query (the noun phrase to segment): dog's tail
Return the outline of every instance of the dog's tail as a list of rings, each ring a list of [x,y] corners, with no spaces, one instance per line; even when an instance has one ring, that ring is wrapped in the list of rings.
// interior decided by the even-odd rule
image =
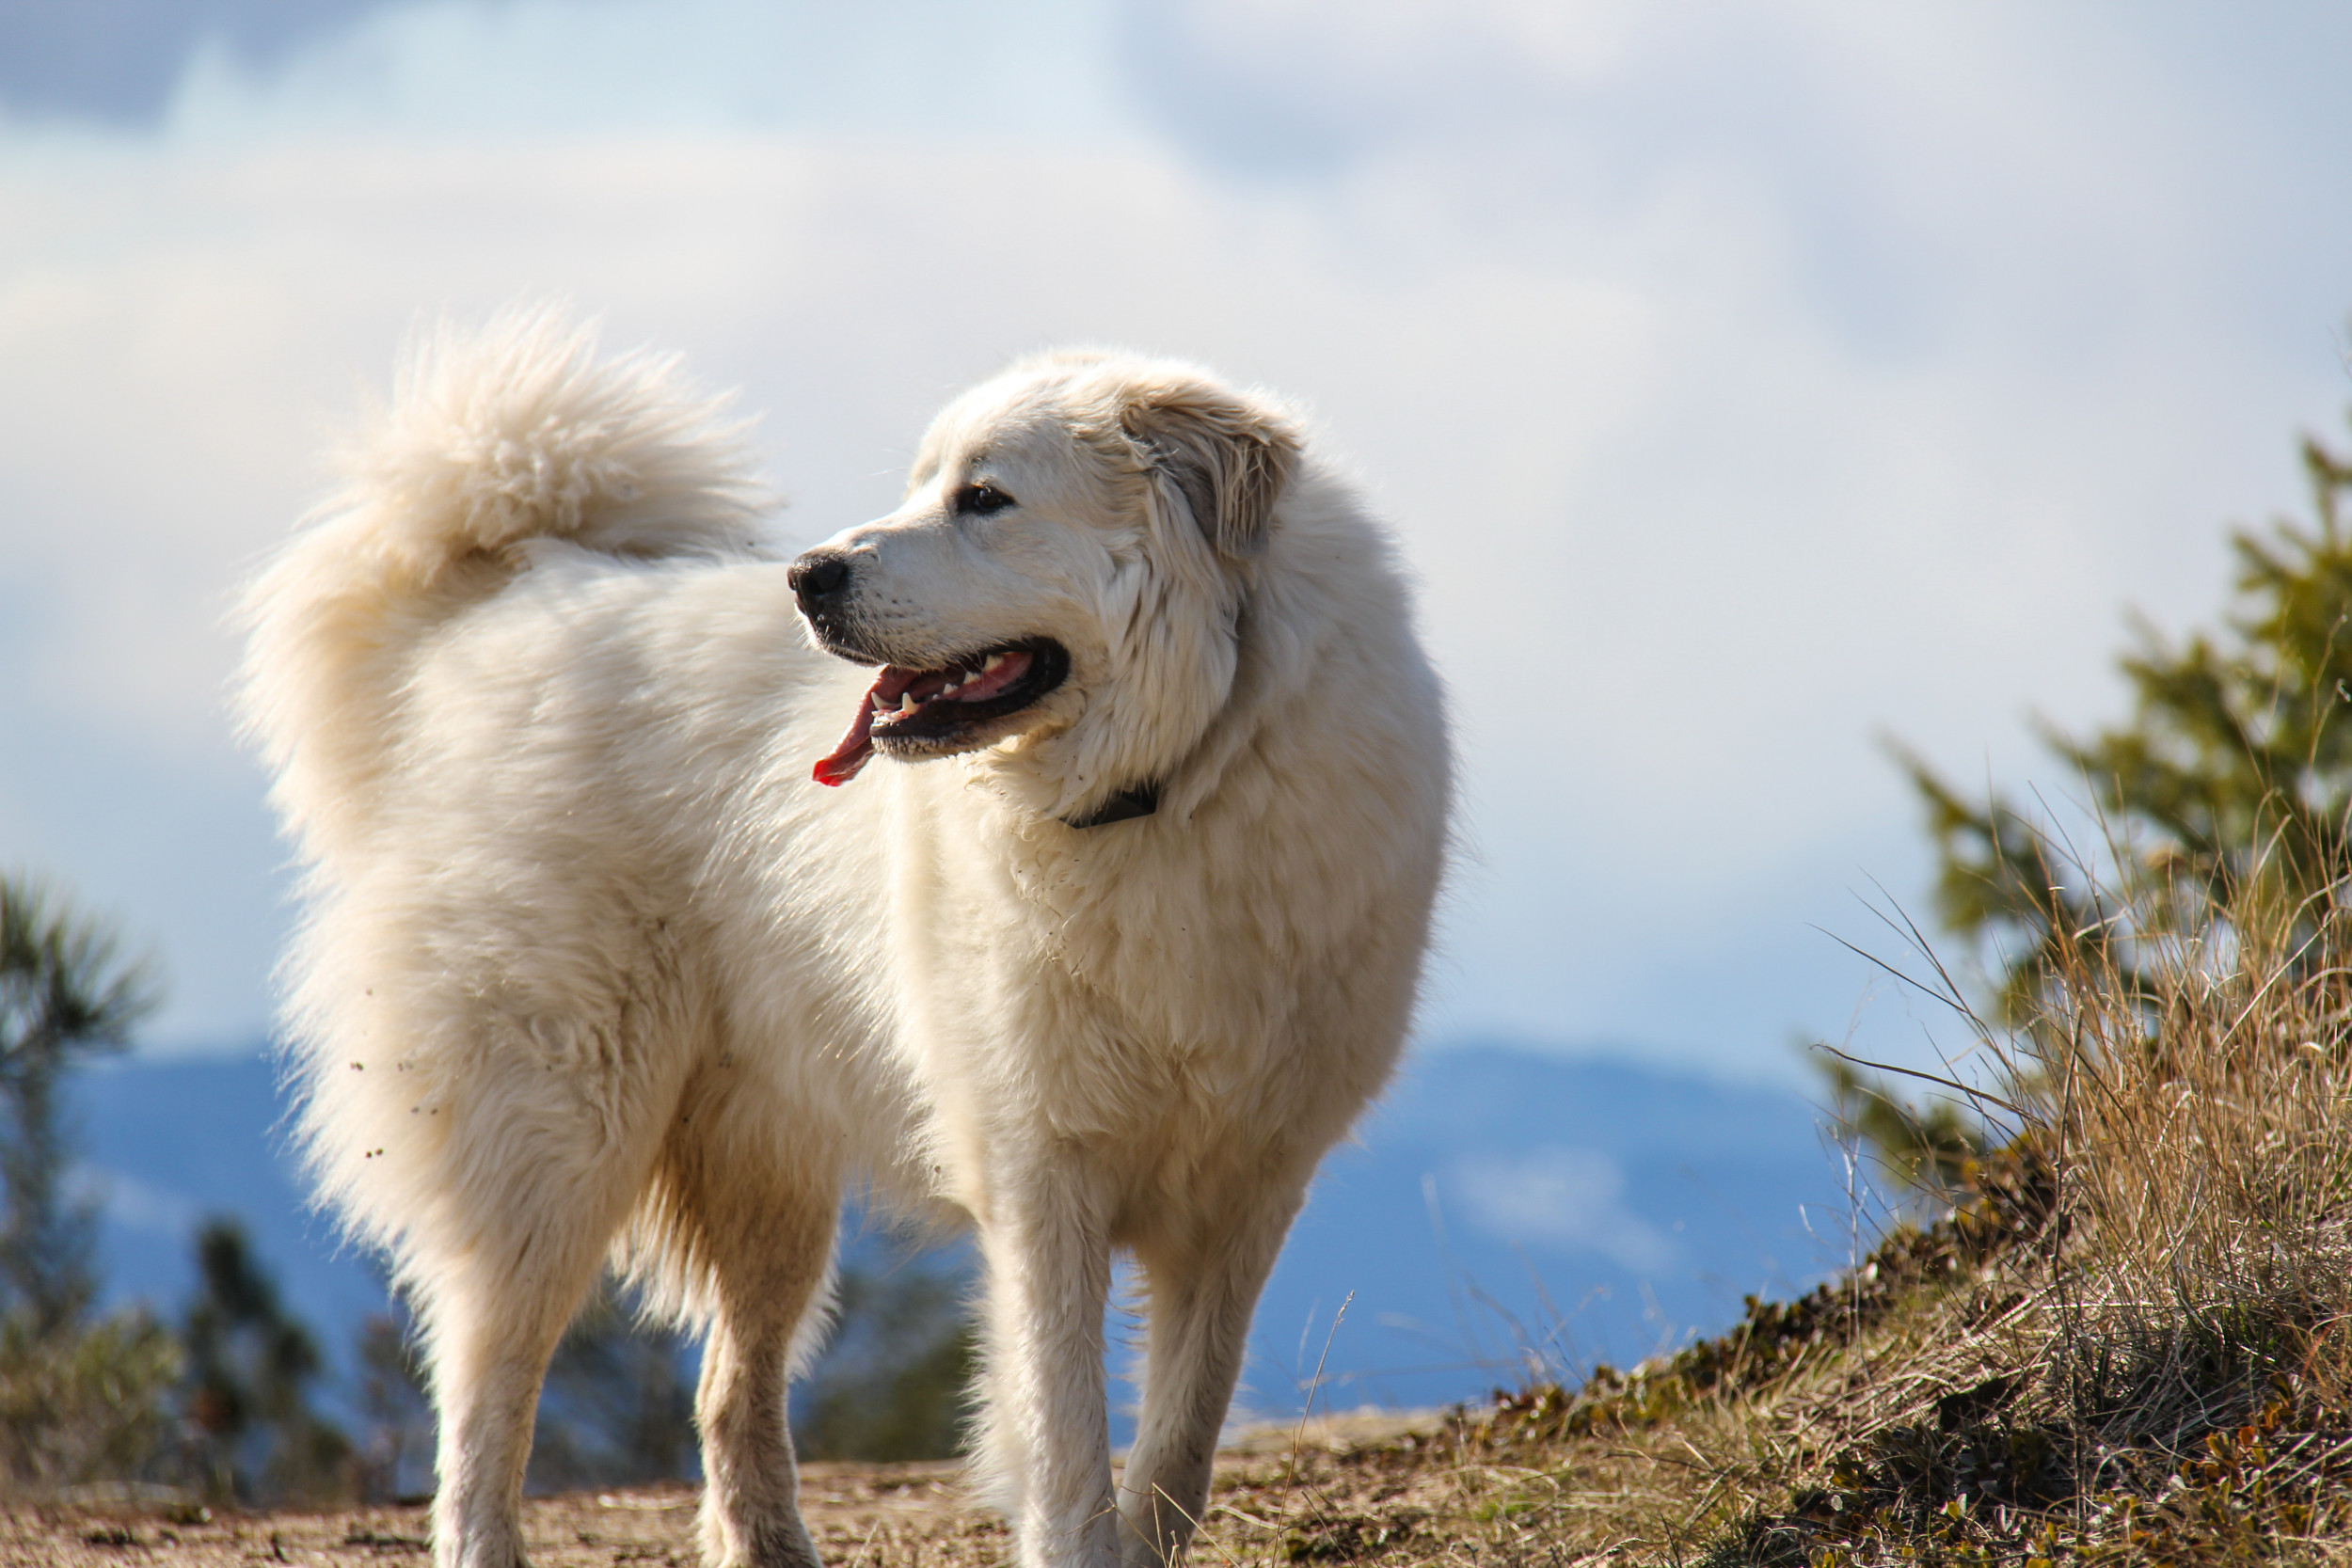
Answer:
[[[338,455],[343,488],[252,583],[240,607],[249,638],[241,692],[245,723],[278,777],[278,800],[294,827],[311,833],[326,799],[361,794],[391,736],[409,647],[436,621],[495,592],[527,562],[533,541],[555,540],[631,558],[724,555],[746,547],[762,499],[723,404],[680,387],[673,359],[640,355],[598,363],[593,328],[543,309],[511,313],[476,331],[443,325],[411,345],[392,399]]]

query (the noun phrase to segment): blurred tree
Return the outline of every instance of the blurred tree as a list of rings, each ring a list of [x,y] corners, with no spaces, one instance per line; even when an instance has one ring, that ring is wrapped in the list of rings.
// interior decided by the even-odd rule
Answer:
[[[169,1330],[143,1309],[133,1308],[42,1334],[24,1313],[0,1318],[0,1486],[12,1495],[36,1497],[92,1481],[157,1479],[165,1473],[174,1440],[168,1394],[183,1367],[180,1345]]]
[[[0,875],[0,1181],[5,1183],[5,1205],[0,1207],[0,1310],[25,1315],[37,1338],[77,1323],[95,1295],[95,1206],[66,1192],[71,1143],[57,1095],[64,1073],[93,1056],[126,1049],[131,1026],[155,1005],[155,993],[147,966],[120,958],[117,940],[100,925],[72,912],[25,878]]]
[[[696,1473],[697,1449],[692,1412],[692,1385],[680,1335],[643,1320],[618,1283],[608,1275],[570,1324],[551,1362],[542,1395],[529,1480],[534,1490],[558,1491],[690,1479]]]
[[[2343,950],[2352,863],[2352,544],[2343,513],[2352,490],[2352,463],[2308,438],[2300,450],[2312,498],[2312,522],[2276,521],[2269,531],[2233,530],[2239,607],[2217,632],[2198,632],[2175,646],[2145,626],[2120,664],[2134,695],[2131,720],[2078,740],[2044,723],[2042,738],[2087,791],[2099,841],[2078,845],[1997,791],[1979,800],[1950,785],[1913,752],[1894,750],[1925,806],[1938,855],[1935,909],[1944,926],[1973,943],[1992,973],[1992,1021],[2037,1036],[2068,985],[2115,987],[2156,1026],[2149,964],[2201,945],[2209,961],[2227,961],[2246,929],[2284,934],[2298,965],[2331,963]],[[1988,1140],[1979,1121],[1947,1100],[1922,1111],[1886,1080],[1835,1060],[1826,1067],[1839,1118],[1899,1176],[1925,1191],[1947,1193]],[[2034,1094],[2031,1068],[2017,1068],[2012,1093]]]
[[[165,1396],[179,1369],[179,1348],[168,1332],[142,1310],[126,1310],[92,1323],[89,1314],[98,1291],[95,1253],[96,1206],[69,1187],[72,1138],[60,1099],[65,1074],[93,1056],[124,1049],[131,1026],[154,1004],[153,985],[145,965],[122,959],[115,937],[23,876],[0,875],[0,1480],[11,1492],[38,1494],[89,1481],[148,1476],[162,1464],[171,1430]]]
[[[2045,820],[1996,792],[1981,801],[1965,796],[1908,752],[1898,755],[1926,805],[1939,857],[1936,910],[1947,927],[1984,945],[1997,965],[1996,1007],[2001,1022],[2030,1028],[2064,975],[2111,973],[2143,999],[2150,944],[2233,933],[2232,916],[2289,933],[2317,961],[2335,949],[2352,863],[2352,724],[2345,721],[2352,690],[2352,538],[2347,538],[2342,505],[2352,490],[2352,464],[2311,439],[2301,448],[2316,521],[2233,531],[2242,609],[2217,633],[2199,632],[2176,647],[2143,626],[2137,648],[2120,661],[2136,699],[2131,721],[2079,741],[2045,725],[2044,740],[2087,787],[2106,841],[2087,850],[2053,834]]]
[[[349,1490],[351,1447],[344,1433],[311,1409],[309,1395],[323,1368],[316,1345],[308,1330],[283,1307],[275,1284],[256,1259],[239,1224],[216,1217],[200,1227],[196,1243],[199,1279],[182,1330],[187,1364],[184,1396],[200,1482],[215,1497],[244,1503],[330,1500]]]
[[[419,1497],[431,1491],[434,1433],[433,1411],[425,1390],[425,1371],[405,1313],[396,1307],[392,1312],[370,1314],[359,1330],[356,1350],[360,1372],[360,1408],[370,1426],[356,1466],[357,1489],[361,1501],[386,1503]]]
[[[960,1274],[905,1265],[877,1272],[845,1269],[836,1293],[839,1332],[798,1395],[795,1444],[805,1458],[893,1461],[946,1458],[961,1447],[977,1344]]]

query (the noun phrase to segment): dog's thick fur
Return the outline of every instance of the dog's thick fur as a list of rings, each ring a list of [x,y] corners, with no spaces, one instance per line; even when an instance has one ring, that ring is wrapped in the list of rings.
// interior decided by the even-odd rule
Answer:
[[[714,1563],[815,1563],[798,1511],[784,1384],[824,1318],[834,1223],[847,1182],[976,1225],[986,1275],[977,1465],[1014,1517],[1024,1564],[1163,1563],[1198,1519],[1254,1303],[1317,1162],[1387,1079],[1408,1021],[1442,858],[1450,784],[1442,709],[1386,538],[1279,406],[1181,365],[1078,354],[1028,360],[954,402],[926,438],[902,507],[818,551],[855,568],[828,642],[875,664],[936,666],[1010,639],[1056,639],[1068,678],[1027,709],[941,740],[876,742],[889,759],[839,790],[809,780],[875,673],[811,648],[786,561],[760,541],[760,500],[718,407],[683,393],[665,361],[597,362],[589,334],[543,313],[426,342],[376,426],[348,455],[349,490],[250,590],[246,709],[310,873],[286,1009],[304,1143],[323,1197],[393,1263],[418,1311],[440,1422],[436,1552],[443,1564],[516,1563],[520,1485],[542,1373],[567,1319],[609,1258],[709,1338],[696,1410],[706,1452],[705,1551]],[[1105,1433],[1102,1322],[1114,1249],[1138,1261],[1149,1323],[1140,1432],[1115,1494]],[[1080,827],[1139,788],[1157,795],[1152,815]]]

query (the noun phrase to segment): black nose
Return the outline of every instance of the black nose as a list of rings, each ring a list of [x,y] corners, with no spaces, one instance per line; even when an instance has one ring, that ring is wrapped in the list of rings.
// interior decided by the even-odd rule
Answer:
[[[845,556],[834,551],[813,550],[799,557],[787,572],[787,579],[804,613],[816,613],[826,599],[839,592],[846,584],[850,575],[850,563]]]

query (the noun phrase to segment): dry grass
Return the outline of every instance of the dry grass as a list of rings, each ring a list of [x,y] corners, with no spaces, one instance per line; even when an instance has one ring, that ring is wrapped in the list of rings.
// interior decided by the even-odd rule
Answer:
[[[2006,1148],[1970,1168],[1954,1209],[1939,1225],[1893,1232],[1859,1270],[1788,1306],[1756,1304],[1730,1335],[1574,1391],[1537,1387],[1425,1443],[1299,1455],[1236,1478],[1207,1523],[1202,1559],[1230,1564],[1367,1560],[1560,1568],[1598,1560],[1685,1563],[2352,1561],[2352,982],[2330,915],[2297,910],[2210,921],[2201,939],[2133,943],[2111,929],[2084,935],[2030,1025],[2011,1033],[1987,1027],[1921,944],[1931,990],[1970,1024],[1996,1068],[1985,1103],[2009,1122]]]

